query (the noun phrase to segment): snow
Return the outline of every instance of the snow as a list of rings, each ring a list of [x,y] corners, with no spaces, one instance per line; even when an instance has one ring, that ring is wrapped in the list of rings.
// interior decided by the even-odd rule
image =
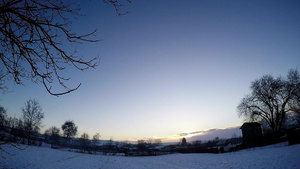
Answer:
[[[207,168],[211,168],[215,169],[222,168],[233,168],[246,169],[261,168],[300,169],[300,145],[287,146],[286,144],[278,144],[269,146],[249,149],[236,152],[221,154],[175,154],[160,156],[138,157],[111,156],[82,154],[52,149],[45,147],[29,147],[24,151],[13,148],[3,147],[14,155],[1,154],[7,159],[0,158],[0,166],[10,168],[36,169],[41,168],[45,169],[52,168],[65,168],[80,169],[84,168],[111,169],[125,169],[129,168],[134,169],[148,169],[169,168],[176,169]]]

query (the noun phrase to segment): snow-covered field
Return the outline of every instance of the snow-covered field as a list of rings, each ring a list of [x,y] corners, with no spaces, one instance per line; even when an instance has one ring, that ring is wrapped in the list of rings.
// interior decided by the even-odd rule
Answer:
[[[224,169],[235,168],[241,169],[244,168],[250,169],[265,168],[274,168],[283,169],[294,168],[292,169],[300,168],[300,145],[287,146],[284,144],[278,144],[265,147],[244,150],[232,153],[218,154],[176,154],[160,156],[142,157],[132,157],[114,156],[94,155],[74,153],[66,151],[56,150],[44,147],[29,147],[24,151],[13,148],[9,148],[9,151],[14,154],[13,156],[5,154],[1,154],[7,159],[0,158],[0,165],[8,168],[31,169],[45,169],[49,168],[54,169],[65,168],[80,169],[86,168],[97,169],[145,169],[149,168],[158,169],[167,169],[165,168],[178,169],[205,168],[211,168],[215,169],[220,168]]]

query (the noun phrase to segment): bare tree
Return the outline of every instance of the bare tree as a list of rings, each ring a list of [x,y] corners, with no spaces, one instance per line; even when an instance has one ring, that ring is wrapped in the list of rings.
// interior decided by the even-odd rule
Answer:
[[[144,143],[146,143],[148,150],[150,148],[154,148],[161,145],[162,142],[161,139],[154,139],[150,138]]]
[[[81,136],[82,139],[89,139],[89,135],[87,133],[83,133]]]
[[[152,138],[148,138],[146,141],[146,144],[151,145],[153,144],[153,139]]]
[[[293,103],[292,110],[294,113],[294,118],[299,126],[300,124],[300,96],[298,96],[294,101]]]
[[[287,78],[291,79],[293,85],[295,86],[296,90],[291,106],[292,111],[295,113],[295,117],[298,124],[299,126],[300,124],[300,76],[298,71],[291,71],[293,72],[289,73],[289,77]]]
[[[24,123],[22,119],[20,117],[18,120],[17,118],[16,128],[20,130],[24,129]]]
[[[240,117],[243,116],[248,120],[255,121],[264,120],[272,130],[275,135],[280,133],[283,125],[286,118],[286,113],[292,110],[296,97],[299,93],[300,81],[300,73],[296,70],[290,70],[286,78],[281,77],[275,78],[270,75],[266,75],[259,79],[252,82],[251,87],[251,94],[244,97],[240,103],[237,108]]]
[[[6,115],[6,111],[0,104],[0,128],[4,125],[5,125],[6,118],[7,114]]]
[[[80,138],[80,147],[84,150],[88,150],[89,146],[90,146],[89,135],[87,133],[83,133]]]
[[[62,128],[64,136],[66,136],[68,138],[72,137],[77,135],[77,128],[78,128],[73,121],[66,121],[62,126]]]
[[[98,140],[99,140],[101,136],[100,137],[100,133],[96,133],[93,137],[93,145],[96,146],[98,142]]]
[[[55,136],[59,136],[60,134],[60,129],[54,126],[50,127],[49,129],[45,130],[45,134],[46,134],[50,136],[54,135]]]
[[[52,95],[57,96],[72,92],[80,87],[81,83],[74,87],[70,88],[64,83],[70,79],[61,73],[68,68],[75,68],[82,71],[87,69],[96,67],[98,57],[94,57],[89,59],[78,56],[73,44],[85,42],[98,42],[99,40],[90,38],[95,34],[96,30],[86,34],[78,35],[70,29],[73,20],[79,16],[80,9],[74,0],[67,1],[61,0],[45,0],[41,1],[33,0],[1,0],[0,5],[0,90],[4,91],[7,87],[5,85],[5,81],[9,80],[13,80],[15,84],[23,85],[24,79],[30,79],[36,83],[42,83],[47,91]],[[123,15],[127,13],[120,10],[123,5],[116,0],[103,0],[104,3],[112,4],[118,15]],[[59,84],[62,88],[64,92],[52,92],[52,83]],[[75,49],[71,52],[66,52],[71,48]]]
[[[18,119],[15,117],[8,117],[6,121],[6,124],[4,124],[8,127],[12,128],[16,128],[18,125]]]
[[[137,148],[142,151],[145,151],[147,148],[147,144],[145,140],[141,139],[137,141]]]
[[[34,132],[38,132],[42,126],[42,120],[44,117],[44,113],[42,112],[42,108],[38,102],[38,101],[31,99],[26,102],[24,107],[22,109],[24,128],[24,129],[27,133],[28,137],[28,145],[30,145],[30,141],[32,133]]]
[[[56,144],[58,144],[59,140],[58,140],[60,136],[60,129],[54,126],[50,127],[49,129],[45,130],[45,135],[49,137],[49,141],[51,142],[51,145]]]
[[[161,139],[155,139],[153,145],[154,143],[154,147],[161,146],[162,142]]]

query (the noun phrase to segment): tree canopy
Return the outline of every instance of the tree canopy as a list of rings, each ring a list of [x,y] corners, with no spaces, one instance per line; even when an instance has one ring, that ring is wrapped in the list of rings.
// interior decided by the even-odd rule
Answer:
[[[68,137],[69,138],[77,135],[77,130],[78,128],[73,121],[66,121],[62,126],[62,128],[64,136]]]
[[[240,116],[244,117],[248,120],[254,121],[258,121],[262,120],[265,121],[274,133],[279,133],[281,130],[285,120],[286,120],[286,113],[295,110],[295,103],[299,102],[300,75],[298,70],[290,70],[288,73],[286,78],[280,77],[275,78],[271,75],[265,75],[259,79],[252,82],[250,89],[251,89],[251,93],[245,96],[241,101],[237,108]]]

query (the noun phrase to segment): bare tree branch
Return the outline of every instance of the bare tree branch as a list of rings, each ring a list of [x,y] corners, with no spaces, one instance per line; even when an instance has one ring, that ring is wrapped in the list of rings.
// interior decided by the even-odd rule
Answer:
[[[266,121],[275,134],[276,133],[280,132],[284,123],[286,119],[286,113],[294,109],[295,105],[297,99],[300,94],[299,87],[300,89],[300,73],[296,70],[291,70],[288,74],[286,79],[281,77],[275,78],[270,75],[266,75],[259,79],[254,81],[251,85],[251,94],[244,97],[240,103],[237,108],[240,117],[242,116],[248,119],[256,121],[262,120]]]
[[[70,79],[63,76],[61,72],[68,68],[73,67],[79,70],[83,71],[90,68],[95,68],[98,64],[98,56],[91,59],[80,57],[76,55],[76,49],[72,52],[67,52],[65,39],[69,44],[87,42],[98,42],[101,40],[90,38],[95,35],[97,30],[82,35],[78,35],[70,29],[73,20],[80,16],[79,12],[80,8],[74,1],[54,0],[45,0],[41,1],[35,0],[0,0],[0,65],[0,90],[4,91],[7,87],[4,85],[7,80],[13,80],[15,84],[23,85],[23,79],[30,79],[36,83],[42,83],[51,95],[57,96],[69,93],[78,89],[81,84],[74,88],[70,88],[64,83]],[[113,4],[117,14],[121,16],[129,12],[121,12],[122,4],[117,0],[103,0],[104,3]],[[57,82],[63,88],[64,92],[52,92],[52,84]],[[127,0],[128,4],[132,1]]]
[[[116,13],[120,16],[128,14],[130,12],[126,11],[122,12],[121,9],[124,5],[119,2],[119,0],[103,0],[104,3],[111,4],[114,6]],[[125,0],[129,3],[133,2],[130,0],[129,0]]]

